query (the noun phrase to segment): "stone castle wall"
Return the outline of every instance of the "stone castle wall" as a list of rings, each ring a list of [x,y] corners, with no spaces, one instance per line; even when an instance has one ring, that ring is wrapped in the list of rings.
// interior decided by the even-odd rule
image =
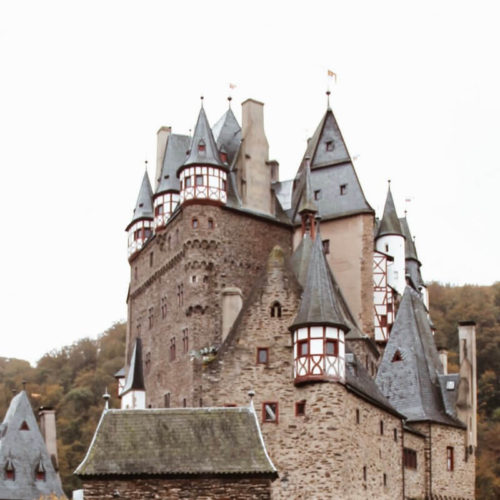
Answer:
[[[426,490],[426,468],[424,448],[425,448],[425,438],[405,430],[404,435],[404,447],[416,452],[416,468],[404,467],[404,498],[409,499],[424,498]]]

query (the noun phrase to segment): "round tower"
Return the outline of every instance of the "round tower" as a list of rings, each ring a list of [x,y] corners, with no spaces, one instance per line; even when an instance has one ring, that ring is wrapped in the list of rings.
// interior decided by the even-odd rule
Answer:
[[[188,155],[185,161],[177,171],[177,175],[180,180],[180,203],[201,201],[219,204],[225,204],[227,200],[227,184],[228,166],[222,162],[210,127],[203,107],[201,107]]]
[[[130,260],[135,254],[141,250],[148,239],[152,235],[153,227],[153,223],[152,190],[148,175],[146,170],[143,178],[137,201],[132,220],[129,224],[126,229],[128,233],[128,256]]]

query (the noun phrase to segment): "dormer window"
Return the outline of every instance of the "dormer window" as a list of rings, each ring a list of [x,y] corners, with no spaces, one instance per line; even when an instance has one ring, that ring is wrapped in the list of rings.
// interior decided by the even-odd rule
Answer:
[[[398,362],[403,360],[401,359],[403,359],[400,351],[398,350],[397,349],[393,356],[392,361],[393,362]]]
[[[45,481],[46,477],[46,473],[45,468],[43,465],[42,461],[40,460],[35,472],[35,477],[37,481]]]
[[[326,142],[326,151],[328,151],[329,152],[334,150],[334,141],[332,140]]]
[[[26,421],[23,421],[20,427],[20,430],[24,431],[28,431],[30,430],[28,425]]]
[[[227,154],[226,152],[221,152],[220,155],[221,160],[223,163],[227,163],[228,159]]]
[[[206,146],[204,141],[203,140],[199,140],[201,141],[198,144],[198,151],[201,152],[205,152],[206,150]]]
[[[263,413],[262,419],[264,423],[278,423],[278,402],[263,402],[263,409],[262,413]]]
[[[15,469],[14,467],[11,459],[8,459],[4,469],[4,476],[6,480],[10,480],[14,481],[15,479]]]
[[[330,252],[330,240],[324,240],[322,241],[323,249],[324,254],[329,254]]]

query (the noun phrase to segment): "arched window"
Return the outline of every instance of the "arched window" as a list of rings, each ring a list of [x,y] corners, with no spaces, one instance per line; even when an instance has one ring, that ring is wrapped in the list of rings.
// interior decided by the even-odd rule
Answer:
[[[46,477],[46,473],[45,468],[43,464],[41,458],[36,469],[35,473],[35,477],[37,481],[45,481]]]
[[[270,313],[271,317],[276,318],[281,318],[282,314],[282,308],[281,304],[277,301],[275,301],[271,306]]]
[[[398,348],[394,354],[392,360],[392,362],[398,362],[403,360],[401,353]]]
[[[15,480],[15,469],[14,467],[11,459],[8,459],[4,469],[4,475],[6,480]]]
[[[197,218],[193,218],[192,221],[192,227],[193,229],[197,229],[199,224],[198,220]]]

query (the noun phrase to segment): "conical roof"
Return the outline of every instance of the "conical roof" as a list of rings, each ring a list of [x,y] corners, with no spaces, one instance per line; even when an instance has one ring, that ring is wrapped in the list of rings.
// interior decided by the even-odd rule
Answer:
[[[319,232],[314,242],[309,263],[307,275],[299,309],[291,328],[295,329],[301,326],[310,325],[327,325],[336,326],[347,331],[349,330],[339,305],[339,299],[336,293],[331,279],[327,261],[326,261]]]
[[[313,246],[315,245],[309,234],[305,233],[301,241],[295,250],[292,256],[291,262],[292,268],[298,280],[302,287],[304,287],[306,283],[309,264]]]
[[[12,399],[2,424],[0,424],[0,463],[3,467],[9,463],[15,474],[15,481],[6,479],[2,470],[0,476],[0,498],[25,498],[48,499],[52,493],[59,498],[66,498],[62,489],[59,478],[55,470],[39,428],[29,400],[25,391],[21,391]],[[40,469],[45,472],[45,480],[36,480],[35,472]]]
[[[186,158],[190,145],[191,138],[189,136],[176,134],[172,134],[168,137],[164,156],[161,174],[156,192],[156,194],[171,191],[180,191],[180,183],[176,174],[178,168],[182,165]]]
[[[417,251],[412,237],[406,217],[404,217],[399,219],[402,233],[405,237],[405,259],[412,259],[418,261]]]
[[[440,382],[443,370],[434,341],[425,307],[418,293],[410,287],[406,287],[398,311],[395,321],[378,370],[376,381],[382,392],[396,409],[407,417],[410,422],[428,420],[446,424],[463,426],[462,424],[446,411],[445,402]]]
[[[132,390],[145,391],[145,388],[143,372],[142,351],[142,344],[140,338],[136,338],[134,349],[132,354],[129,368],[123,390],[120,395],[121,396]]]
[[[240,146],[241,140],[241,128],[234,115],[230,107],[222,116],[213,127],[212,131],[219,151],[224,150],[227,154],[229,164],[231,165]]]
[[[311,174],[310,169],[309,162],[307,162],[304,173],[305,177],[305,183],[298,209],[298,213],[301,214],[307,212],[317,213],[318,209],[314,199],[314,195],[312,187],[311,178]]]
[[[189,153],[183,164],[183,166],[194,164],[205,164],[223,167],[214,137],[207,118],[204,108],[202,107],[200,111],[191,142]]]
[[[152,199],[153,193],[151,185],[147,171],[145,171],[139,192],[135,208],[133,213],[133,217],[126,230],[135,222],[142,219],[153,219],[153,206]]]
[[[391,191],[390,186],[389,186],[382,219],[381,219],[377,235],[377,238],[386,235],[400,235],[404,236],[402,230],[395,206]]]

